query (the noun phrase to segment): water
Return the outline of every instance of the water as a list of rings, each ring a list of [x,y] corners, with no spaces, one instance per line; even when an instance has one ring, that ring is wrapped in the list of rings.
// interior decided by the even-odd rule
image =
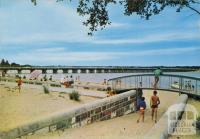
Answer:
[[[59,80],[59,82],[61,78],[68,76],[68,79],[71,75],[72,76],[74,80],[75,79],[78,77],[80,77],[80,81],[89,82],[103,82],[105,78],[107,80],[109,79],[123,76],[134,75],[141,74],[145,74],[145,73],[77,73],[73,74],[67,73],[69,74],[46,74],[46,75],[48,79],[51,75],[53,78],[53,80]],[[196,77],[200,78],[200,72],[171,72],[173,73],[168,72],[166,74],[184,75],[187,76]],[[21,74],[22,78],[25,75],[28,79],[30,75],[31,74]],[[44,77],[45,74],[42,74],[38,77],[40,78]],[[146,75],[147,74],[149,73],[146,73]]]

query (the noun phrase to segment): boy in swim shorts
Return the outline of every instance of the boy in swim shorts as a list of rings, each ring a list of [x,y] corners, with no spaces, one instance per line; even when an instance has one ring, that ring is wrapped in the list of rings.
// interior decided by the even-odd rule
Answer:
[[[22,80],[20,76],[17,82],[18,87],[19,91],[19,94],[21,92]]]
[[[157,121],[157,112],[158,106],[160,103],[159,97],[157,96],[157,92],[155,89],[153,92],[153,96],[151,96],[150,103],[150,105],[152,109],[152,115],[151,113],[152,117],[152,122],[154,119],[154,114],[155,116],[155,124]]]

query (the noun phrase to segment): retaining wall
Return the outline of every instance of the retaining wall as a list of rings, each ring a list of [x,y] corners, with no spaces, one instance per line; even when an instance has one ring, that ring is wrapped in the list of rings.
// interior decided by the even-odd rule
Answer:
[[[36,134],[42,132],[48,132],[57,130],[61,129],[78,127],[93,123],[97,121],[101,121],[106,120],[117,117],[134,112],[135,111],[136,101],[136,92],[133,90],[126,92],[125,93],[110,97],[99,100],[86,104],[82,105],[82,106],[75,109],[69,110],[65,112],[60,112],[44,118],[27,124],[16,128],[6,132],[0,132],[0,139],[8,139],[26,136],[30,134]]]

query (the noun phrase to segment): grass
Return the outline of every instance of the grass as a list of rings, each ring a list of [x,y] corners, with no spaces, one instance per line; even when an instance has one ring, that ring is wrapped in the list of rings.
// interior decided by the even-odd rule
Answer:
[[[48,85],[43,85],[43,89],[45,94],[49,94],[50,92],[48,87],[46,86]]]
[[[200,115],[197,119],[196,126],[197,129],[200,130]]]
[[[73,92],[69,94],[69,97],[71,100],[80,101],[80,95],[77,91],[73,91]]]

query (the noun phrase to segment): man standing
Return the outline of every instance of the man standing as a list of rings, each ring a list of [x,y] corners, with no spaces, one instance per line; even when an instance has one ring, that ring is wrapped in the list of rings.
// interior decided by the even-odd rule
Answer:
[[[155,70],[154,73],[155,77],[153,78],[155,79],[154,84],[154,89],[156,90],[157,89],[157,85],[159,81],[159,77],[162,73],[161,69],[159,68]]]
[[[157,91],[154,90],[153,92],[153,96],[151,96],[150,105],[152,109],[152,122],[154,119],[154,114],[155,116],[155,124],[157,121],[157,112],[158,106],[160,103],[159,97],[157,95]]]

